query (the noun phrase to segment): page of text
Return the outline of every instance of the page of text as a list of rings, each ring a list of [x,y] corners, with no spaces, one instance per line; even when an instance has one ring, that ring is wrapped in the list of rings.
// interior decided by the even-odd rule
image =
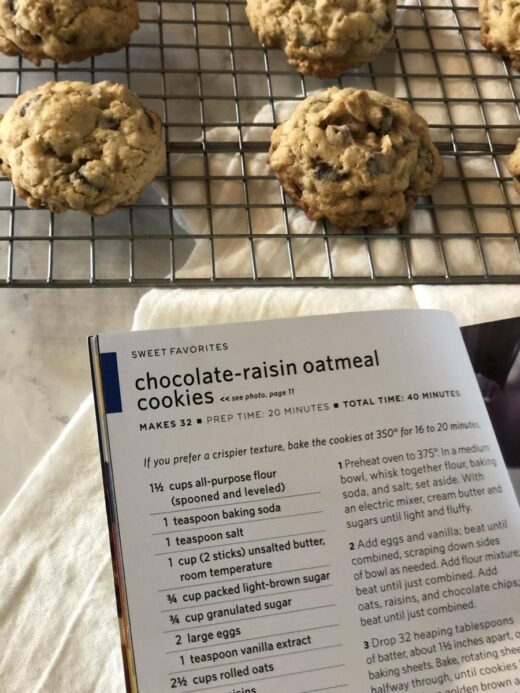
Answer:
[[[140,693],[169,691],[230,693],[313,692],[317,691],[455,693],[520,689],[520,526],[518,506],[457,326],[449,314],[439,312],[393,311],[99,336],[110,447],[110,469],[137,682]]]

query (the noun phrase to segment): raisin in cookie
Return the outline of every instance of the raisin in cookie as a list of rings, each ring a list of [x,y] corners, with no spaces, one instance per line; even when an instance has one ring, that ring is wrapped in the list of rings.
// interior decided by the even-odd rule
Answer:
[[[480,38],[484,47],[491,51],[510,58],[515,69],[520,70],[520,5],[517,0],[479,0],[479,7],[481,22]]]
[[[135,0],[0,0],[0,50],[9,55],[20,55],[38,65],[45,58],[50,58],[60,63],[83,60],[90,56],[118,50],[127,44],[132,33],[138,27],[139,21],[138,9]]]
[[[403,102],[377,92],[350,88],[341,90],[335,87],[308,97],[302,102],[288,120],[277,127],[272,136],[269,157],[269,162],[284,189],[297,205],[301,207],[311,219],[326,218],[341,228],[371,226],[385,227],[392,226],[407,216],[418,197],[429,193],[442,173],[442,160],[431,140],[426,122]]]
[[[63,81],[58,83],[50,82],[19,96],[0,121],[0,147],[1,169],[11,180],[17,194],[26,199],[29,207],[36,208],[43,205],[58,213],[70,209],[82,211],[95,216],[105,214],[118,206],[129,204],[137,198],[142,190],[163,168],[165,161],[165,148],[161,135],[161,122],[157,115],[143,107],[137,95],[123,85],[104,81],[93,85],[82,82]]]
[[[520,140],[518,140],[516,147],[512,154],[509,157],[507,163],[508,168],[513,178],[513,183],[516,190],[520,195]]]
[[[247,15],[253,30],[266,45],[283,48],[289,62],[300,72],[320,77],[338,77],[345,69],[366,64],[376,57],[393,36],[396,0],[247,0]]]

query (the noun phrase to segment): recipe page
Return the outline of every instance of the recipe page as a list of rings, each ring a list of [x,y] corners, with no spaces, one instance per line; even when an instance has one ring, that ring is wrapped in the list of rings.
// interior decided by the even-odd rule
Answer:
[[[520,689],[519,509],[458,328],[451,314],[434,311],[386,311],[98,336],[103,395],[98,400],[101,427],[106,427],[105,468],[120,604],[129,634],[132,654],[127,685],[144,693],[168,691],[246,693],[339,691],[449,693]]]

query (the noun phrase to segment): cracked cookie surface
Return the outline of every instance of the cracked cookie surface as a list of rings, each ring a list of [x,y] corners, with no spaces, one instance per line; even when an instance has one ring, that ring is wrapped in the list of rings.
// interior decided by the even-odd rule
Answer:
[[[153,112],[145,109],[136,94],[123,85],[104,81],[93,85],[75,81],[51,82],[20,95],[0,121],[0,154],[2,170],[11,180],[18,196],[25,198],[30,208],[45,206],[54,211],[79,210],[95,216],[105,214],[116,207],[132,203],[165,165],[165,147],[161,136],[162,126],[159,117]]]
[[[289,62],[300,72],[320,77],[337,77],[348,67],[357,67],[370,62],[378,55],[394,35],[395,0],[247,0],[246,12],[252,29],[262,42],[270,46],[283,48]]]
[[[414,206],[416,198],[429,194],[442,172],[442,160],[431,140],[426,121],[411,110],[406,103],[377,92],[351,88],[341,89],[335,87],[312,95],[303,101],[288,120],[277,127],[272,136],[269,154],[269,163],[287,194],[312,219],[326,218],[340,228],[372,226],[389,227],[404,219]]]
[[[133,31],[138,27],[139,18],[136,0],[0,0],[0,50],[9,55],[20,55],[38,65],[42,59],[49,58],[63,64],[72,61],[81,61],[93,55],[115,51],[127,44]]]
[[[516,0],[479,0],[479,8],[481,23],[480,39],[484,47],[491,51],[510,58],[515,69],[520,71],[520,3]]]

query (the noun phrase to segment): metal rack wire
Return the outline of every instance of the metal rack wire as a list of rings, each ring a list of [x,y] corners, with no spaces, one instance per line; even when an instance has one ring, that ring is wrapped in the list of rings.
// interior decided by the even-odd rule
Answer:
[[[381,284],[520,282],[520,198],[514,190],[504,161],[520,135],[520,76],[503,60],[486,52],[478,42],[479,21],[476,0],[409,0],[398,6],[396,39],[372,65],[345,73],[340,80],[319,80],[298,75],[279,50],[262,47],[249,29],[243,0],[145,0],[139,3],[142,23],[127,49],[67,67],[45,61],[39,69],[19,58],[0,58],[0,111],[4,111],[19,93],[52,79],[114,80],[126,83],[162,116],[169,155],[166,173],[132,206],[96,219],[77,213],[54,215],[45,210],[32,211],[16,198],[8,181],[0,178],[0,286],[173,286],[318,284],[325,285],[377,285]],[[444,155],[445,175],[430,198],[420,200],[410,218],[395,229],[340,232],[324,222],[311,224],[292,206],[266,164],[269,137],[285,108],[310,92],[333,84],[376,89],[405,99],[428,120],[434,141]]]

